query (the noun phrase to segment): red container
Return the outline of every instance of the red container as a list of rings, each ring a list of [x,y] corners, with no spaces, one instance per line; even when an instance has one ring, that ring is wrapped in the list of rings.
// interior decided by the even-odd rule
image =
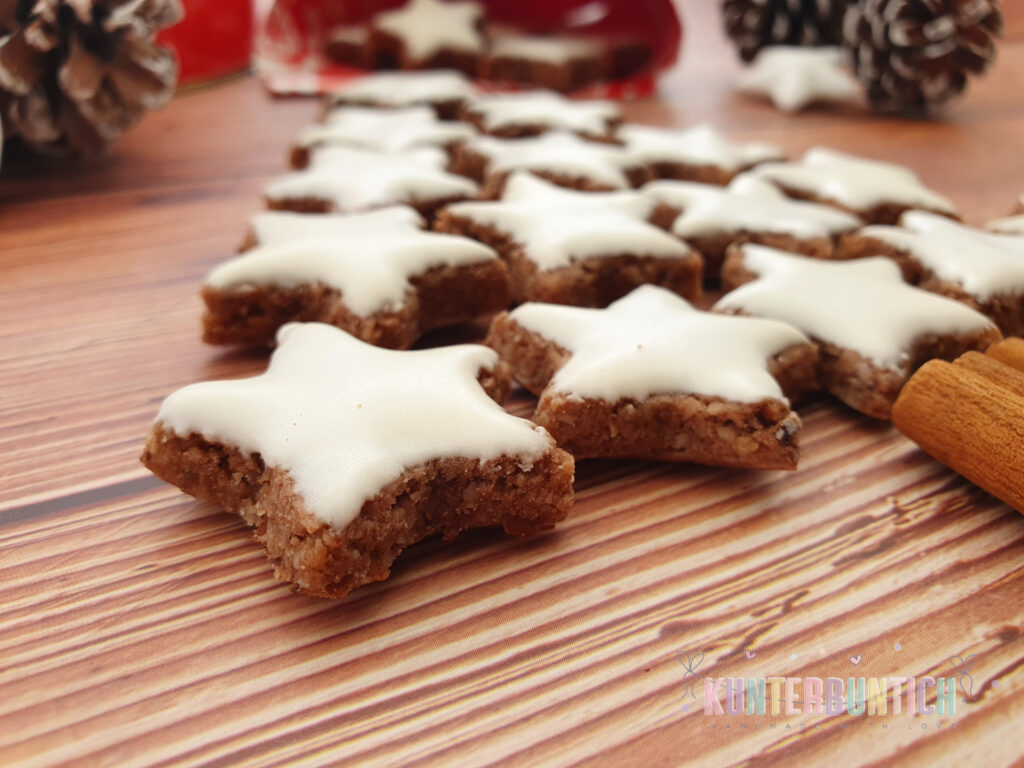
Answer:
[[[174,50],[178,56],[180,69],[179,85],[187,85],[210,81],[247,70],[251,64],[254,29],[252,0],[183,0],[186,15],[180,23],[159,33],[157,38],[160,43]]]
[[[486,6],[488,21],[534,33],[585,33],[635,41],[646,47],[651,54],[649,66],[625,79],[585,89],[587,94],[619,98],[645,96],[653,92],[656,74],[667,69],[675,62],[682,39],[682,26],[672,0],[479,0]],[[326,38],[333,27],[363,23],[378,11],[403,5],[406,0],[276,0],[272,10],[258,34],[258,47],[261,73],[268,88],[278,94],[312,94],[322,92],[362,71],[330,62],[323,54]]]

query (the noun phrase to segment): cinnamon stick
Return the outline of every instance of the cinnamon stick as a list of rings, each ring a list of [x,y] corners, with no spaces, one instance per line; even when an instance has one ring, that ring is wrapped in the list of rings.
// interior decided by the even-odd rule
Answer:
[[[934,359],[921,367],[904,387],[893,408],[893,424],[929,454],[1020,512],[1024,513],[1024,339],[1008,339],[993,346],[985,354],[970,352],[951,363]]]

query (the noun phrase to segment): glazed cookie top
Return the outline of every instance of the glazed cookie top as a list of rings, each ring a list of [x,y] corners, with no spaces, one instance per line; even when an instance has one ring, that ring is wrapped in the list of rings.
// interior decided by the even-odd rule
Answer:
[[[623,398],[644,398],[652,395],[680,393],[704,395],[739,402],[755,402],[765,399],[785,399],[778,383],[769,372],[769,358],[791,346],[810,343],[806,336],[792,326],[773,320],[707,313],[696,309],[671,291],[646,284],[603,309],[589,309],[527,302],[511,312],[511,318],[521,326],[552,341],[572,354],[548,385],[556,392],[614,402]]]
[[[343,145],[384,152],[399,152],[426,146],[444,146],[468,139],[477,133],[468,124],[439,121],[430,107],[420,106],[385,110],[365,107],[339,106],[328,112],[324,123],[307,126],[299,135],[296,144],[301,147],[312,147],[320,145]]]
[[[562,130],[604,137],[621,117],[621,112],[614,102],[603,100],[571,100],[551,91],[527,91],[516,93],[508,93],[480,96],[471,99],[466,106],[467,111],[479,117],[484,130],[488,132],[523,126],[542,126],[549,130]]]
[[[426,71],[386,72],[367,75],[347,82],[332,92],[329,97],[334,103],[367,102],[395,107],[421,105],[449,101],[461,101],[474,95],[477,91],[470,80],[460,72],[449,70],[424,70]]]
[[[452,215],[501,230],[523,246],[523,255],[544,271],[568,266],[575,260],[631,254],[640,254],[657,258],[685,258],[693,253],[685,243],[645,221],[652,204],[637,193],[587,193],[562,190],[526,174],[514,174],[507,184],[505,197],[500,201],[472,201],[452,204],[445,209]]]
[[[1018,199],[1017,214],[1012,216],[992,221],[987,224],[985,228],[998,232],[1008,234],[1024,234],[1024,193]]]
[[[207,278],[206,286],[223,290],[246,290],[255,285],[272,285],[287,288],[311,284],[323,284],[339,290],[346,305],[354,314],[365,317],[380,312],[395,311],[403,304],[412,288],[410,278],[440,266],[460,266],[493,260],[498,257],[492,249],[468,238],[426,231],[411,222],[402,227],[391,221],[386,228],[382,226],[375,230],[349,227],[347,232],[338,231],[334,236],[316,239],[308,237],[262,244],[216,267]]]
[[[984,301],[1001,294],[1018,294],[1024,291],[1024,235],[994,234],[962,225],[945,217],[918,211],[909,211],[901,216],[900,227],[884,226],[868,226],[859,231],[860,235],[881,241],[910,254],[942,280],[958,284],[968,293]]]
[[[739,143],[730,141],[709,125],[704,124],[683,130],[628,124],[620,128],[618,134],[630,151],[644,163],[675,163],[697,166],[710,166],[732,172],[748,168],[763,162],[780,160],[785,156],[780,148],[764,143]]]
[[[278,345],[264,374],[246,379],[200,383],[178,390],[164,401],[156,420],[179,435],[198,433],[208,440],[228,444],[248,454],[259,454],[268,466],[287,470],[308,511],[337,530],[345,529],[365,503],[408,470],[435,459],[466,458],[484,461],[512,455],[525,465],[542,457],[554,444],[544,430],[508,414],[484,392],[477,379],[481,371],[497,364],[497,353],[476,344],[417,351],[387,351],[367,344],[334,327],[318,323],[292,324],[278,330]]]
[[[856,211],[864,211],[880,205],[895,204],[954,214],[958,213],[951,201],[924,186],[914,172],[901,166],[855,156],[816,146],[807,151],[799,163],[769,163],[753,169],[750,173],[779,185],[835,202]]]
[[[411,0],[407,4],[397,9],[381,12],[374,17],[372,24],[374,28],[393,36],[403,42],[408,57],[414,61],[424,61],[439,52],[446,50],[479,53],[484,50],[485,40],[478,28],[484,17],[484,10],[482,4],[468,0],[459,0],[455,2],[443,2],[439,0]]]
[[[614,189],[629,189],[631,184],[624,170],[639,165],[634,155],[620,147],[587,141],[569,133],[552,131],[536,137],[512,139],[505,139],[483,136],[468,141],[465,146],[467,151],[484,156],[488,161],[487,171],[492,172],[523,170],[548,172],[586,179]]]
[[[811,47],[793,46],[771,46],[761,50],[754,62],[740,73],[736,85],[741,92],[766,96],[780,111],[795,112],[815,103],[829,101],[834,102],[851,100],[861,92],[855,79],[843,68],[846,56],[841,48],[832,46]]]
[[[414,209],[407,206],[393,206],[359,214],[317,214],[276,211],[263,211],[250,217],[250,229],[257,243],[261,245],[281,245],[303,240],[341,240],[348,237],[367,235],[395,230],[406,232],[424,228],[424,220]]]
[[[986,317],[961,303],[905,284],[896,263],[886,257],[873,257],[850,261],[827,261],[796,255],[757,245],[745,245],[741,247],[744,266],[758,277],[723,296],[715,306],[715,310],[736,310],[789,322],[811,336],[858,353],[884,368],[899,370],[915,340],[923,334],[962,334],[995,327]]]
[[[858,217],[829,206],[789,199],[773,185],[744,173],[737,177],[726,187],[691,182],[663,180],[648,183],[640,191],[658,201],[682,211],[673,224],[672,231],[683,238],[738,232],[766,232],[792,235],[796,238],[828,237],[852,230],[863,224]]]
[[[574,60],[601,57],[606,49],[598,40],[576,37],[554,36],[533,36],[503,35],[492,40],[490,54],[492,58],[508,58],[562,65]]]
[[[328,147],[315,152],[308,169],[282,177],[268,185],[265,195],[271,200],[306,198],[331,201],[340,212],[352,212],[401,203],[476,195],[477,187],[471,180],[445,172],[448,156],[438,148],[425,148],[388,154],[346,147]]]

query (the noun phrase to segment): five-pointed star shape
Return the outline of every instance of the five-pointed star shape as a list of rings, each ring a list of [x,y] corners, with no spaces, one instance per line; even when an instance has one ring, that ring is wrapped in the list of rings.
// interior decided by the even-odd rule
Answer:
[[[910,211],[901,216],[900,227],[884,226],[868,226],[859,231],[859,236],[880,241],[907,253],[940,279],[960,285],[969,294],[985,301],[1001,294],[1019,294],[1024,291],[1024,235],[996,234],[965,226],[946,217],[919,211]]]
[[[696,394],[744,403],[784,398],[779,384],[769,372],[769,358],[793,345],[808,344],[808,339],[794,327],[779,321],[711,313],[697,310],[679,296],[663,288],[645,284],[602,310],[536,303],[525,304],[512,311],[509,317],[522,327],[553,342],[571,354],[568,360],[554,375],[545,390],[585,398],[594,398],[613,403],[624,398],[642,399],[656,394]]]
[[[995,328],[989,319],[960,302],[913,287],[904,282],[899,268],[887,257],[873,257],[850,261],[833,261],[809,258],[757,245],[745,245],[740,248],[744,267],[758,277],[723,296],[714,309],[741,311],[790,323],[812,337],[858,353],[883,368],[899,371],[908,364],[907,356],[915,341],[922,335],[968,334]]]
[[[958,212],[950,200],[926,187],[914,172],[903,166],[852,155],[823,147],[811,147],[798,162],[762,164],[747,172],[776,184],[786,190],[791,189],[835,203],[855,211],[865,211],[879,205],[894,204],[914,208],[923,208],[953,215]]]
[[[741,72],[737,80],[737,87],[741,92],[765,96],[771,100],[778,109],[788,112],[797,112],[815,103],[847,101],[853,98],[860,92],[860,88],[850,75],[842,69],[843,55],[841,49],[834,47],[800,47],[778,46],[763,49],[752,64]]]
[[[426,146],[441,147],[470,138],[477,133],[467,124],[438,120],[433,110],[422,106],[387,110],[363,107],[341,106],[329,111],[324,122],[308,126],[300,133],[296,143],[299,147],[310,148],[325,146],[348,146],[383,152],[400,152]]]
[[[466,111],[480,116],[480,122],[484,130],[490,132],[518,126],[543,126],[548,129],[562,130],[597,136],[607,136],[611,125],[621,118],[620,110],[613,102],[604,100],[571,100],[551,91],[526,91],[528,92],[495,94],[477,97],[468,102]]]
[[[650,182],[641,189],[643,193],[669,206],[683,210],[672,225],[672,231],[682,238],[740,232],[789,234],[796,238],[830,237],[854,229],[862,223],[859,218],[831,207],[786,197],[775,186],[745,174],[737,177],[726,187],[690,182],[666,180]]]
[[[282,177],[268,185],[265,196],[272,201],[309,198],[328,200],[338,212],[357,212],[383,206],[458,197],[473,197],[478,188],[471,180],[446,172],[447,156],[442,150],[431,147],[389,154],[345,147],[327,147],[315,153],[308,169]]]
[[[487,160],[486,173],[498,173],[519,170],[553,173],[582,179],[614,189],[627,189],[631,186],[626,170],[642,165],[630,152],[618,146],[588,141],[569,133],[552,131],[536,137],[513,139],[501,139],[483,135],[465,144],[466,151],[484,156]]]
[[[653,206],[652,201],[633,191],[601,193],[579,192],[558,187],[527,173],[519,172],[510,176],[501,201],[471,201],[449,205],[445,211],[454,217],[468,219],[508,233],[522,248],[524,256],[542,270],[550,270],[568,266],[577,260],[632,253],[665,258],[688,258],[692,252],[686,245],[646,220]]]
[[[525,463],[542,458],[554,445],[549,435],[526,420],[508,414],[479,386],[478,375],[497,364],[497,354],[481,345],[462,345],[426,350],[397,352],[370,346],[329,325],[311,323],[286,325],[278,333],[278,344],[265,374],[245,379],[199,383],[180,389],[165,400],[156,421],[179,435],[199,434],[209,441],[227,444],[249,454],[259,454],[267,465],[288,471],[309,512],[340,531],[358,515],[364,503],[408,470],[437,458],[467,458],[485,461],[505,456],[519,457]]]
[[[781,149],[773,145],[756,142],[741,143],[728,140],[710,125],[704,124],[681,130],[642,125],[626,124],[619,129],[618,134],[630,151],[645,163],[677,163],[699,166],[710,166],[730,172],[736,172],[764,162],[781,160],[784,156]]]
[[[412,0],[403,7],[377,14],[372,23],[375,28],[399,38],[405,46],[408,57],[415,62],[424,61],[443,49],[478,53],[484,49],[484,39],[478,28],[484,12],[480,3],[463,0],[455,2],[443,2],[439,0]]]
[[[264,243],[216,267],[207,278],[206,286],[223,290],[244,290],[255,285],[289,287],[322,284],[338,289],[346,306],[356,315],[365,317],[378,312],[394,311],[404,303],[412,286],[410,278],[439,266],[461,266],[495,260],[498,255],[488,247],[468,238],[427,231],[420,228],[414,211],[399,207],[361,215],[339,216],[309,214],[296,216],[308,217],[305,234]]]

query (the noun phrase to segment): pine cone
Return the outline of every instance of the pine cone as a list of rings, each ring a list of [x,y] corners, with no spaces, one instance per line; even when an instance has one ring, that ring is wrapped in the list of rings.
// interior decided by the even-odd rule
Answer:
[[[844,24],[844,44],[850,56],[854,73],[866,87],[869,100],[876,109],[895,111],[923,111],[947,101],[964,90],[970,75],[984,73],[996,55],[995,39],[1003,32],[1003,19],[998,0],[861,0],[851,6]]]
[[[51,154],[99,152],[149,110],[163,106],[171,97],[178,72],[174,55],[154,43],[155,32],[180,20],[182,13],[180,0],[0,0],[0,108],[6,137],[18,136],[31,148]]]
[[[813,46],[838,45],[841,39],[843,18],[847,6],[851,0],[723,0],[722,7],[726,32],[736,45],[743,61],[752,61],[763,47],[783,45],[794,46]]]

